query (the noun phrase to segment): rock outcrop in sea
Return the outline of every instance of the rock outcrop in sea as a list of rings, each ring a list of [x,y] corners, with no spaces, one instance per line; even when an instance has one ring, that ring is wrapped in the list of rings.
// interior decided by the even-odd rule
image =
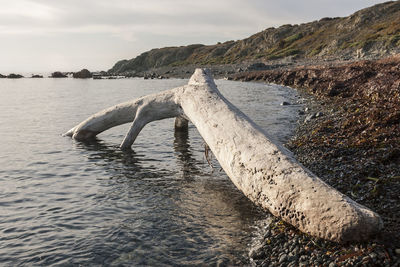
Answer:
[[[25,77],[23,75],[11,73],[11,74],[8,75],[7,78],[12,79],[17,79]]]
[[[82,78],[80,79],[92,78],[93,75],[92,74],[89,70],[85,69],[82,69],[81,71],[73,73],[73,78]]]
[[[55,71],[57,72],[53,72],[50,77],[53,78],[65,78],[69,77],[65,74],[59,71]]]

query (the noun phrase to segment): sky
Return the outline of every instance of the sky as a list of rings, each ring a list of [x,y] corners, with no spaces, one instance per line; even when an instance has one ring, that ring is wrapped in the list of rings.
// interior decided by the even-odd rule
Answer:
[[[12,72],[27,73],[59,71],[77,71],[83,68],[87,68],[92,71],[108,70],[119,60],[132,58],[150,49],[168,46],[177,46],[200,43],[207,44],[242,39],[270,27],[277,27],[284,24],[296,24],[313,21],[325,17],[340,17],[347,16],[360,9],[386,1],[371,0],[212,0],[92,0],[0,0],[0,73],[7,74]]]

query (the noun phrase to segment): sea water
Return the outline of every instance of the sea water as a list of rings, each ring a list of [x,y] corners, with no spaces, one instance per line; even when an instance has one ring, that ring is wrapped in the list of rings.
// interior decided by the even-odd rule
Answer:
[[[174,119],[152,122],[144,128],[130,151],[121,151],[118,147],[130,125],[119,126],[100,134],[96,140],[89,142],[78,142],[62,134],[92,114],[104,108],[135,98],[186,84],[187,80],[178,79],[160,80],[126,79],[113,80],[43,79],[23,79],[14,80],[0,78],[0,266],[36,265],[44,266],[59,265],[84,265],[125,266],[146,265],[161,266],[208,265],[223,264],[240,265],[248,263],[249,245],[259,222],[271,215],[260,210],[237,190],[214,158],[211,167],[205,158],[203,139],[192,124],[187,134],[174,134]],[[246,83],[218,80],[217,84],[222,94],[270,134],[283,143],[291,136],[296,125],[298,105],[282,106],[283,101],[295,103],[297,94],[289,88],[258,83]]]

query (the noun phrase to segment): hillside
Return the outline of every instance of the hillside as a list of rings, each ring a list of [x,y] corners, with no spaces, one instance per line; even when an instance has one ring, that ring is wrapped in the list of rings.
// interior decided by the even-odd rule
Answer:
[[[288,60],[333,59],[343,60],[355,58],[374,58],[400,51],[400,1],[391,1],[361,10],[347,17],[339,18],[323,18],[317,21],[296,25],[284,25],[277,28],[269,28],[240,41],[229,41],[212,45],[203,45],[199,44],[177,47],[169,47],[150,50],[130,60],[122,60],[116,63],[110,71],[114,73],[132,73],[144,71],[154,68],[169,66],[198,65],[231,64],[247,62],[270,62],[284,59]]]

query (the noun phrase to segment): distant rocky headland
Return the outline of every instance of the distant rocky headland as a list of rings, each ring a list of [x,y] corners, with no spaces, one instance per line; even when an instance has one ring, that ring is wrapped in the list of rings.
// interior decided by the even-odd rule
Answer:
[[[87,69],[83,69],[77,72],[64,72],[56,71],[52,73],[49,77],[50,78],[68,78],[70,77],[78,79],[87,79],[91,78],[96,79],[110,79],[125,78],[125,76],[119,76],[111,75],[108,73],[104,71],[96,72],[92,72]]]
[[[93,73],[86,69],[83,69],[77,72],[64,72],[56,71],[52,73],[49,77],[52,78],[66,78],[70,77],[82,79],[92,78],[93,77]]]
[[[86,79],[90,78],[97,79],[110,79],[125,78],[125,76],[117,76],[111,75],[108,73],[104,71],[96,72],[90,72],[90,71],[86,69],[82,69],[81,71],[75,72],[66,72],[56,71],[51,73],[48,77],[49,78],[69,78]],[[12,73],[8,75],[4,75],[0,74],[0,78],[17,79],[22,78],[26,78],[22,75]],[[39,74],[32,74],[30,78],[44,78],[44,76]]]

